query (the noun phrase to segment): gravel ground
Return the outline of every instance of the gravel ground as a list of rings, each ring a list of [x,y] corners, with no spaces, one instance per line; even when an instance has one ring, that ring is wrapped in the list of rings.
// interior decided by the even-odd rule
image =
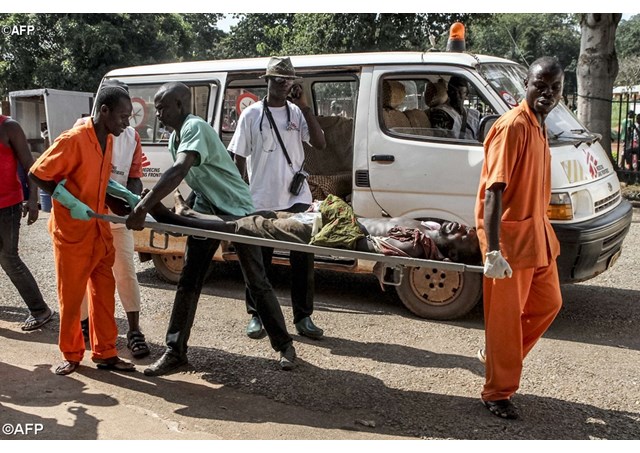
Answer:
[[[610,271],[586,283],[562,286],[564,306],[554,324],[526,361],[521,387],[514,400],[522,412],[520,421],[504,421],[490,415],[478,401],[484,370],[474,354],[484,341],[481,305],[459,321],[437,322],[417,318],[406,310],[392,291],[382,292],[372,276],[317,272],[315,322],[326,330],[326,339],[314,341],[294,336],[301,366],[290,372],[280,371],[267,339],[252,341],[243,334],[247,321],[238,266],[218,263],[204,288],[190,341],[190,368],[165,378],[148,378],[139,373],[124,375],[97,371],[86,356],[79,373],[63,378],[51,374],[51,365],[60,361],[56,345],[57,321],[33,333],[22,333],[18,326],[28,313],[7,276],[0,273],[0,335],[6,344],[0,356],[0,375],[4,376],[0,398],[0,423],[42,420],[47,428],[38,438],[61,439],[640,439],[640,281],[637,277],[640,252],[640,212],[636,212],[621,258]],[[151,357],[138,362],[138,371],[161,354],[175,287],[158,279],[151,263],[136,263],[143,296],[141,324],[153,351]],[[46,231],[47,213],[35,225],[22,227],[21,255],[39,283],[47,301],[56,307],[55,284],[50,240]],[[287,270],[280,267],[272,276],[290,331],[294,331],[288,297]],[[131,358],[125,346],[126,320],[120,304],[116,304],[122,357]]]

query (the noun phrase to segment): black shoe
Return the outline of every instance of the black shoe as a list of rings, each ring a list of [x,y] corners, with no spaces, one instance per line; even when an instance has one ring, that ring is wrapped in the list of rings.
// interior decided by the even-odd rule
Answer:
[[[90,341],[89,334],[89,324],[88,317],[87,319],[81,320],[81,324],[82,332],[85,343]]]
[[[266,335],[266,331],[264,330],[262,322],[258,316],[253,316],[248,325],[246,329],[246,333],[249,338],[256,339],[263,339]]]
[[[295,360],[297,356],[294,346],[290,342],[287,347],[280,352],[280,357],[279,362],[281,369],[286,371],[294,369],[296,366]]]
[[[159,376],[164,375],[176,370],[184,365],[188,364],[188,359],[179,357],[168,352],[165,352],[159,359],[144,370],[144,375],[149,376]]]
[[[318,339],[322,337],[324,333],[322,329],[316,326],[313,322],[310,317],[306,317],[301,320],[295,324],[296,329],[299,334],[308,337],[312,339]]]

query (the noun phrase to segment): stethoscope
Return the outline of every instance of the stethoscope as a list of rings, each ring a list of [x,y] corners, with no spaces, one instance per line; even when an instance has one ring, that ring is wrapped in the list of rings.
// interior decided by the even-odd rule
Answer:
[[[265,96],[262,101],[263,103],[263,107],[261,116],[260,120],[259,129],[260,133],[264,132],[262,126],[265,113],[269,107],[267,101],[267,96]],[[287,130],[292,130],[293,128],[291,122],[291,116],[290,109],[288,101],[285,101],[285,104],[287,116]],[[270,120],[269,124],[271,129],[273,130],[273,126]]]

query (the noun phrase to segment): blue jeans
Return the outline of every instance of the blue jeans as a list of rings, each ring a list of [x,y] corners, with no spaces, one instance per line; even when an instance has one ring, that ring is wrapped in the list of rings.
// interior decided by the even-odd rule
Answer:
[[[208,267],[219,245],[220,240],[197,238],[188,236],[185,254],[185,262],[178,285],[168,329],[166,336],[167,352],[181,358],[186,358],[188,341],[194,320],[198,302]],[[293,340],[286,330],[284,318],[274,291],[266,275],[261,256],[260,247],[243,244],[234,243],[240,263],[245,283],[256,303],[256,308],[261,318],[274,350],[279,351],[284,350]]]
[[[313,312],[314,296],[314,255],[309,253],[294,251],[290,251],[289,256],[291,280],[291,301],[294,318],[294,324],[307,317],[311,316]],[[274,249],[269,247],[261,247],[262,257],[264,265],[267,271],[271,268]],[[249,289],[247,287],[245,298],[247,313],[253,316],[259,316],[255,303],[251,296]],[[297,203],[291,207],[282,211],[297,213],[306,211],[310,205],[302,203]]]
[[[47,310],[48,306],[45,302],[36,282],[30,271],[18,255],[19,234],[20,222],[22,211],[22,202],[18,204],[0,209],[0,265],[16,288],[31,312],[31,314],[35,316]]]

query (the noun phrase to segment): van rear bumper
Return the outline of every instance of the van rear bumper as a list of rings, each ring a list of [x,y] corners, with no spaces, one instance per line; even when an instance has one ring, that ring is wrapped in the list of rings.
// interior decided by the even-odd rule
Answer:
[[[557,260],[559,275],[561,283],[573,283],[587,280],[594,277],[608,269],[615,261],[620,253],[623,241],[629,230],[632,218],[632,205],[624,199],[614,210],[601,217],[584,222],[573,224],[552,224],[561,246],[561,253]]]

